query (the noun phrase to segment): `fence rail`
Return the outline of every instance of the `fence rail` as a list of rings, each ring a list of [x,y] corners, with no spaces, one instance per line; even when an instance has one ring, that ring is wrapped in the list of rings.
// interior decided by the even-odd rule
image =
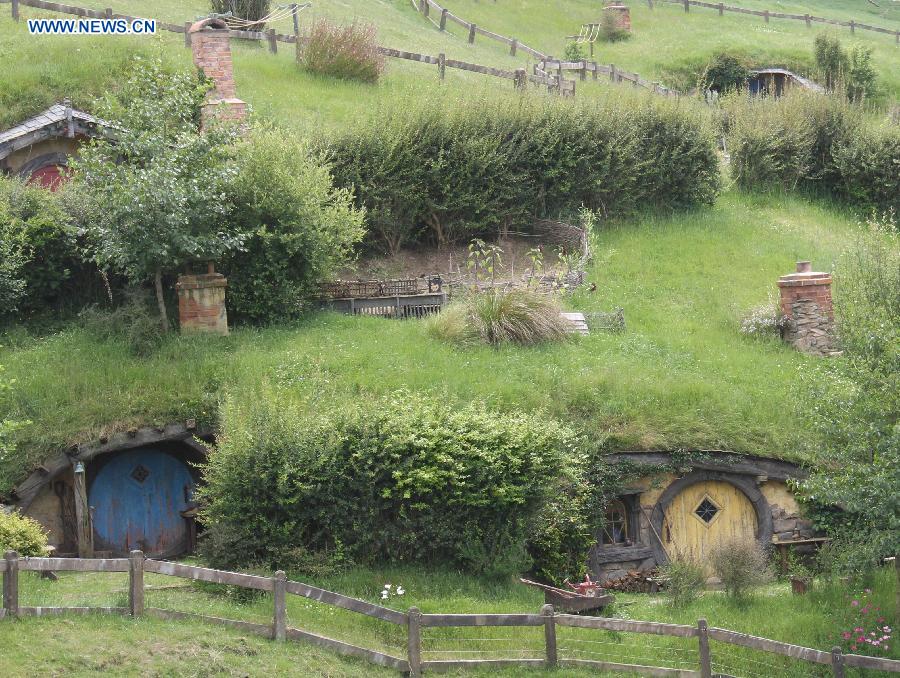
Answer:
[[[22,558],[10,550],[0,561],[0,571],[3,575],[3,605],[0,609],[0,620],[16,617],[103,614],[139,617],[144,615],[160,619],[198,621],[236,629],[282,642],[287,640],[304,642],[416,677],[424,672],[477,667],[587,667],[607,671],[630,672],[646,675],[712,678],[712,654],[709,640],[832,667],[833,675],[842,678],[846,666],[900,674],[900,661],[842,653],[838,646],[827,652],[709,626],[703,618],[696,626],[562,614],[556,614],[552,605],[544,605],[538,614],[423,614],[414,606],[405,613],[299,582],[288,581],[284,572],[278,571],[271,578],[148,559],[139,551],[133,551],[129,558],[98,559]],[[144,606],[144,576],[146,572],[273,592],[273,619],[271,625]],[[610,660],[597,660],[561,657],[557,642],[558,627],[565,627],[697,639],[696,669],[653,666]],[[28,607],[19,605],[19,575],[21,571],[129,572],[129,607]],[[406,628],[406,658],[287,626],[286,599],[289,593]],[[543,628],[543,658],[422,659],[422,628],[465,628],[466,627]]]
[[[815,16],[808,14],[795,14],[765,10],[758,10],[719,3],[706,2],[702,0],[656,0],[657,1],[684,6],[684,12],[689,12],[691,6],[700,7],[717,10],[720,17],[726,12],[736,13],[761,17],[767,23],[772,19],[795,20],[804,21],[809,28],[812,23],[817,23],[849,28],[851,32],[855,34],[856,29],[895,36],[895,42],[900,45],[900,29],[891,29],[859,22],[854,20],[844,21]],[[654,6],[654,0],[648,0],[648,5],[652,10]]]

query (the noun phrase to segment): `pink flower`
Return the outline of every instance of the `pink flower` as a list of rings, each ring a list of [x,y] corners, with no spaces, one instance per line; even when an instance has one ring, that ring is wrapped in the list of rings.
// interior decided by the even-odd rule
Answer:
[[[849,632],[843,632],[842,634],[842,638],[845,640],[849,640],[851,637],[851,633]]]
[[[855,645],[851,645],[851,650],[853,651],[857,651],[857,646]]]
[[[854,630],[855,633],[863,633],[864,631],[865,630],[861,627],[856,627]]]
[[[867,588],[866,587],[865,592],[866,594],[870,594],[871,593],[871,589]]]
[[[860,636],[856,639],[858,643],[866,642],[864,641],[866,640],[864,636]]]
[[[856,607],[860,606],[859,605],[859,601],[857,600],[852,600],[851,602],[851,606]]]

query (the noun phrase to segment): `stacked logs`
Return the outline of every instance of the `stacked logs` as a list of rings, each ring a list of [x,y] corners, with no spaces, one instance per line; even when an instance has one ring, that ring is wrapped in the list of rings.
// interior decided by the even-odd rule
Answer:
[[[611,591],[631,593],[655,593],[665,586],[663,579],[660,575],[658,568],[654,568],[649,570],[630,570],[622,577],[616,579],[608,580],[602,584],[605,590]]]

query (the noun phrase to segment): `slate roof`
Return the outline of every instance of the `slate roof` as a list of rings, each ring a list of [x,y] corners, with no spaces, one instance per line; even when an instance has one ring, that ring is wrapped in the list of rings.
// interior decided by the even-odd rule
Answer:
[[[111,127],[108,123],[86,112],[75,109],[66,103],[59,103],[32,117],[0,133],[0,160],[19,149],[46,138],[63,136],[71,138],[77,135],[98,136],[100,128]]]

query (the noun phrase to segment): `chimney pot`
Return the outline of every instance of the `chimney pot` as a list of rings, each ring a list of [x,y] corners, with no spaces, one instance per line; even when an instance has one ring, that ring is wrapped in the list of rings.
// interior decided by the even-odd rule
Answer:
[[[796,264],[796,273],[807,273],[811,272],[811,261],[798,261]]]

